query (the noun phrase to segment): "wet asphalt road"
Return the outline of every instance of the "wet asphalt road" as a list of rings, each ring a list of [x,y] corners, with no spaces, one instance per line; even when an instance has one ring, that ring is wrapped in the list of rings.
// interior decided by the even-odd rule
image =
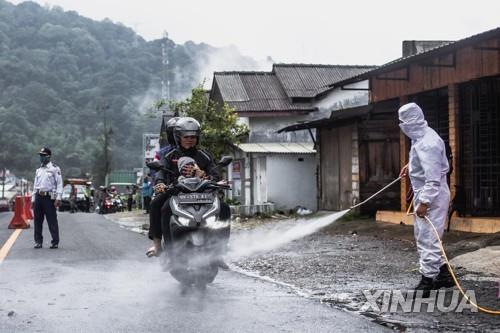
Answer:
[[[144,253],[150,242],[143,236],[126,230],[98,215],[60,213],[59,217],[61,233],[61,247],[57,250],[49,250],[50,236],[45,224],[44,229],[44,248],[40,250],[33,249],[33,229],[23,230],[6,259],[0,266],[0,332],[253,332],[376,332],[389,330],[358,316],[331,308],[316,301],[299,297],[285,288],[238,274],[234,272],[222,272],[204,293],[192,292],[184,296],[180,294],[179,284],[161,269],[158,259],[147,259]],[[6,228],[12,215],[3,212],[0,216],[0,247],[4,244],[13,231]]]

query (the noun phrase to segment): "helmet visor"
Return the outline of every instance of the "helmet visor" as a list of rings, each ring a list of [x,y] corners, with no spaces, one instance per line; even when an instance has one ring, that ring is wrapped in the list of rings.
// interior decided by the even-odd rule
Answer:
[[[199,132],[197,131],[182,131],[180,134],[181,137],[185,137],[192,136],[198,137],[199,136]]]

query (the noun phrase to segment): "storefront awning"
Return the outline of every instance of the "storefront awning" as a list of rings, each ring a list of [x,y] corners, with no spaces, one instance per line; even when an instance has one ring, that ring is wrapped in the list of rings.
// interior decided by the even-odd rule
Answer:
[[[316,154],[313,143],[243,143],[235,146],[246,153],[262,153],[285,154]]]
[[[291,132],[295,131],[328,126],[329,127],[342,126],[347,122],[362,118],[368,115],[373,108],[373,105],[364,105],[366,106],[355,107],[353,108],[335,111],[332,111],[330,117],[311,121],[309,122],[299,123],[282,128],[277,131],[278,133],[287,132]]]

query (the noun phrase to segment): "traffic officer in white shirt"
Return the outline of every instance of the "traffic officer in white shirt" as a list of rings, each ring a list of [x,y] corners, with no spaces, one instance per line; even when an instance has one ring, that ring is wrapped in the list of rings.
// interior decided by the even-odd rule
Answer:
[[[50,249],[57,249],[59,242],[59,232],[57,216],[57,208],[60,204],[63,188],[61,172],[59,167],[50,162],[51,156],[51,149],[44,147],[39,151],[41,166],[36,171],[36,176],[34,182],[33,200],[34,204],[34,224],[35,228],[34,232],[35,248],[37,249],[42,248],[43,241],[42,230],[43,220],[46,218],[52,238]]]

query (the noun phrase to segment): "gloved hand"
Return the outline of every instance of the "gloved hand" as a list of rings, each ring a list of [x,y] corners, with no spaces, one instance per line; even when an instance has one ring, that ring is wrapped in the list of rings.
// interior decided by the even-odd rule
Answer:
[[[424,203],[420,203],[417,208],[415,212],[418,217],[422,218],[427,215],[428,207],[428,205]]]
[[[192,164],[187,164],[181,168],[181,174],[185,177],[192,177],[193,173],[194,165]]]
[[[400,172],[399,177],[406,177],[408,173],[408,164],[407,164],[404,166],[403,167]]]
[[[195,165],[193,168],[194,173],[195,171],[195,176],[199,178],[201,178],[205,177],[205,172],[198,167],[198,165]]]
[[[155,185],[154,188],[155,193],[161,193],[165,192],[165,191],[167,187],[164,183],[159,183]]]
[[[205,177],[205,172],[199,168],[199,166],[195,164],[187,164],[182,168],[181,172],[184,177],[196,177],[201,178]]]

